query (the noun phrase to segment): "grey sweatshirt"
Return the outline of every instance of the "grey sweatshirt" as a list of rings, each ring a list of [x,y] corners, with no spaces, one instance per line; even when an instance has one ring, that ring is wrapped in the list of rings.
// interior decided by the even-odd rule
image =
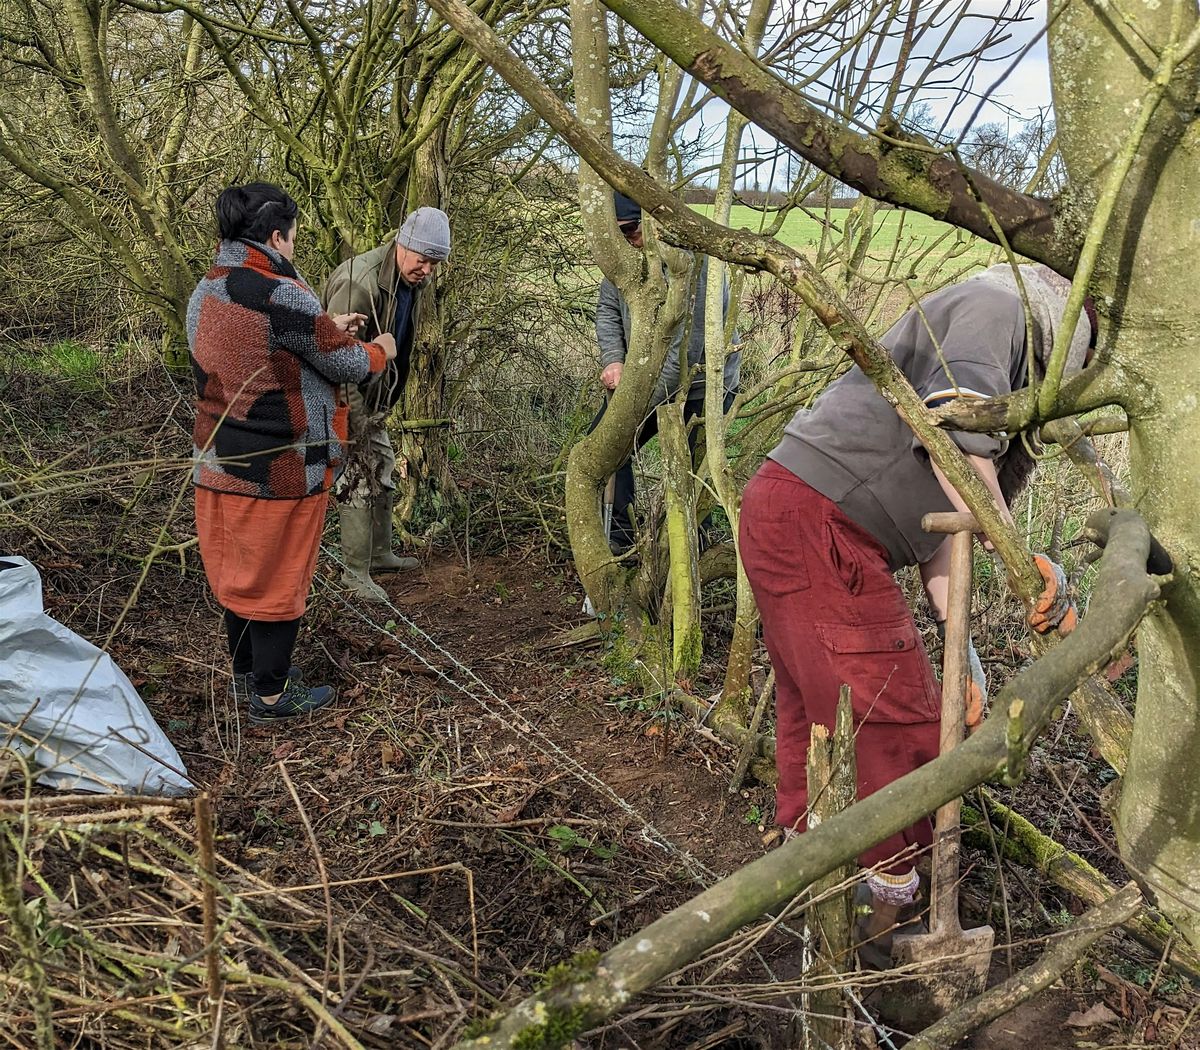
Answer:
[[[924,448],[867,376],[856,366],[824,390],[811,409],[800,409],[789,423],[780,442],[768,456],[829,499],[887,548],[890,569],[926,562],[945,537],[924,532],[920,525],[923,514],[954,509],[937,481]],[[1025,316],[1019,296],[998,284],[974,279],[938,291],[908,312],[880,339],[925,402],[933,406],[954,398],[991,398],[1023,388],[1027,377]],[[949,431],[949,435],[965,453],[1001,461],[1008,451],[1008,440],[990,434]]]

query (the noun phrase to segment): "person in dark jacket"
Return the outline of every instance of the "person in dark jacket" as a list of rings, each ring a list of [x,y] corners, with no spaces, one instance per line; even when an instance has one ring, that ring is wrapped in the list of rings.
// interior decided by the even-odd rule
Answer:
[[[449,258],[451,244],[448,217],[439,208],[421,207],[407,217],[394,237],[376,248],[342,262],[328,278],[321,300],[328,310],[345,310],[353,316],[351,332],[367,339],[382,331],[394,334],[397,347],[397,358],[382,374],[347,388],[352,446],[346,467],[334,490],[338,505],[345,570],[341,581],[352,592],[370,601],[387,601],[387,593],[370,578],[371,571],[395,571],[416,568],[416,558],[397,556],[393,550],[393,526],[395,453],[386,426],[388,414],[399,399],[406,381],[419,315],[421,289],[427,285],[439,264]]]
[[[313,574],[330,488],[343,457],[347,436],[347,406],[339,393],[341,383],[357,383],[382,371],[395,354],[394,338],[386,332],[367,344],[350,335],[351,316],[330,316],[294,268],[298,206],[282,189],[263,182],[227,188],[218,199],[216,209],[220,238],[215,260],[187,304],[187,331],[197,394],[193,439],[196,522],[201,556],[212,591],[223,609],[233,668],[233,695],[248,699],[252,723],[274,722],[315,711],[333,700],[332,687],[305,685],[291,658]]]
[[[776,675],[777,823],[790,830],[804,831],[808,806],[806,760],[813,723],[833,728],[840,684],[850,685],[855,720],[859,798],[866,797],[939,755],[940,689],[908,604],[891,574],[904,566],[918,565],[934,620],[945,621],[948,592],[949,538],[921,530],[923,514],[966,507],[895,410],[860,368],[854,367],[792,418],[781,440],[744,490],[738,548],[760,611],[764,637]],[[1021,285],[1006,265],[931,294],[901,318],[880,340],[917,391],[931,408],[955,398],[990,398],[1021,389],[1048,358],[1057,338],[1070,283],[1042,266],[1022,267]],[[871,913],[861,932],[887,955],[891,929],[918,891],[914,857],[931,844],[932,826],[925,818],[859,857],[870,873]],[[1033,462],[1019,443],[987,434],[953,432],[951,436],[980,475],[1009,521],[1008,503],[1027,479]],[[1036,631],[1069,630],[1075,619],[1062,569],[1041,554],[1035,559],[1047,583],[1030,622]],[[973,658],[967,726],[979,724],[987,692],[982,665]],[[1068,351],[1067,370],[1078,370],[1086,363],[1091,325],[1079,324]],[[1028,344],[1022,286],[1033,318],[1033,344]]]
[[[635,450],[639,450],[657,434],[656,407],[685,391],[684,422],[703,414],[705,399],[705,294],[707,278],[707,257],[701,257],[693,268],[695,274],[689,297],[690,308],[672,334],[672,343],[654,391],[647,417],[639,427],[635,440]],[[630,344],[632,325],[629,307],[616,287],[606,278],[600,283],[595,326],[599,355],[601,384],[609,391],[614,391],[621,379]],[[618,467],[615,478],[610,547],[618,554],[628,551],[635,541],[633,507],[636,493],[632,456]],[[617,191],[613,193],[618,227],[630,245],[640,250],[643,246],[641,205]],[[723,409],[727,412],[739,387],[741,356],[735,333],[733,350],[727,356],[724,372],[725,391]],[[724,288],[722,321],[729,310],[729,285]],[[588,429],[595,429],[607,408],[607,401]],[[689,448],[694,448],[696,428],[689,428]]]

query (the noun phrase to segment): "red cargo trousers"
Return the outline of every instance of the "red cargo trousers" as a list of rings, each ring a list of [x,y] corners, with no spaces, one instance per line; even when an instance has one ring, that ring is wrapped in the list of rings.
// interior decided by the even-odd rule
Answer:
[[[841,683],[850,685],[855,722],[859,798],[863,798],[938,756],[941,692],[905,598],[888,569],[886,551],[868,532],[845,516],[835,504],[782,466],[768,460],[745,488],[740,521],[740,554],[761,614],[764,638],[776,676],[777,824],[804,830],[808,803],[806,765],[812,723],[820,723],[832,730]],[[860,856],[861,865],[896,874],[912,869],[913,855],[892,859],[911,847],[928,848],[933,830],[927,817]]]

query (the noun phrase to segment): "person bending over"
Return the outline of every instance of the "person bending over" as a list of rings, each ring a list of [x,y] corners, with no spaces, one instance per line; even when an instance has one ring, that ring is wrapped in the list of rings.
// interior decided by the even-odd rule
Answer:
[[[808,806],[806,762],[813,722],[833,728],[840,685],[850,685],[857,734],[859,797],[865,797],[939,755],[940,689],[911,613],[891,573],[917,564],[934,619],[944,622],[948,592],[949,537],[923,532],[922,515],[966,507],[911,431],[862,370],[855,366],[791,419],[781,440],[745,489],[740,520],[740,553],[760,611],[765,641],[776,676],[778,787],[776,821],[787,829],[803,830]],[[1033,346],[1026,345],[1026,314],[1011,267],[1002,266],[934,293],[906,313],[881,340],[913,386],[931,408],[954,398],[990,398],[1025,387],[1032,369],[1043,369],[1058,333],[1070,283],[1043,266],[1021,267],[1033,315]],[[873,906],[864,933],[869,938],[884,936],[919,890],[913,857],[931,844],[932,826],[925,818],[863,854]],[[1028,478],[1033,462],[1020,444],[989,435],[953,431],[951,436],[980,475],[1007,521],[1009,502]],[[1061,568],[1038,555],[1046,586],[1035,627],[1042,631],[1074,624]],[[978,658],[974,657],[967,726],[979,724],[986,687]],[[1068,372],[1085,365],[1094,326],[1079,324],[1068,353]]]

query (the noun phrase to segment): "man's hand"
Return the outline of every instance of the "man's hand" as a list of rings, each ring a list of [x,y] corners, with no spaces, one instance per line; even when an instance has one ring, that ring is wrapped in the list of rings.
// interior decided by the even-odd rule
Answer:
[[[1073,630],[1077,622],[1077,614],[1075,604],[1067,592],[1067,578],[1063,568],[1043,554],[1034,554],[1034,561],[1045,583],[1044,589],[1035,601],[1027,619],[1031,628],[1042,635],[1056,629],[1060,636],[1065,636]]]
[[[395,339],[392,333],[388,332],[383,332],[376,336],[373,342],[382,347],[385,353],[386,360],[390,362],[396,358],[397,353]]]
[[[330,315],[334,323],[341,331],[352,336],[356,336],[363,323],[367,320],[366,314],[350,312],[352,313]]]
[[[611,391],[615,390],[621,379],[623,371],[623,362],[613,362],[605,367],[601,373],[600,378],[602,384],[607,390]]]

